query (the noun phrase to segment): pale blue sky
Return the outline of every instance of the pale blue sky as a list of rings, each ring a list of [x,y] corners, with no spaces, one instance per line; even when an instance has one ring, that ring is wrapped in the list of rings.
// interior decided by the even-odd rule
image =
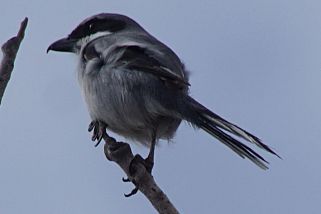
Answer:
[[[156,213],[141,193],[128,199],[123,197],[123,193],[129,192],[133,185],[121,183],[123,172],[114,164],[105,159],[102,146],[95,149],[86,130],[90,120],[78,87],[75,73],[76,63],[75,57],[69,54],[46,53],[46,49],[50,43],[66,35],[83,19],[96,13],[105,12],[123,13],[136,20],[150,32],[173,49],[182,59],[191,73],[191,93],[193,97],[217,113],[260,137],[282,156],[283,161],[263,152],[259,152],[271,162],[269,171],[263,171],[247,160],[243,160],[203,131],[195,130],[185,123],[181,125],[172,144],[163,143],[156,151],[155,179],[182,213],[235,213],[260,214],[283,213],[300,214],[304,213],[317,214],[321,212],[321,32],[321,1],[282,0],[258,1],[251,0],[183,1],[107,1],[31,1],[2,0],[0,44],[16,33],[20,23],[25,16],[29,16],[29,23],[23,43],[17,57],[16,66],[0,109],[0,213],[10,214],[27,213],[39,214],[128,213]],[[134,151],[146,155],[147,149],[135,146]]]

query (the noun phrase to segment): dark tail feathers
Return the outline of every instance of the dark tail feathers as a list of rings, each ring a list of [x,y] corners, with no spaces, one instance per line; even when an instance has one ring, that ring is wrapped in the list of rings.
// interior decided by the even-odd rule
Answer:
[[[263,169],[268,169],[267,165],[268,163],[266,160],[252,149],[230,135],[225,132],[228,132],[236,136],[240,137],[273,154],[280,158],[275,152],[266,145],[262,143],[260,139],[239,127],[227,121],[218,115],[209,110],[205,107],[190,97],[188,97],[188,103],[190,104],[190,108],[188,112],[194,112],[190,118],[190,115],[185,119],[206,131],[221,142],[227,146],[243,158],[248,158],[258,166]]]

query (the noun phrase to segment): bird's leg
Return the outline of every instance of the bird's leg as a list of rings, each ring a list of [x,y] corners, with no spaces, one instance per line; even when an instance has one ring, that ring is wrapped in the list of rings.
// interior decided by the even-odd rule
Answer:
[[[154,164],[154,154],[156,142],[156,133],[154,132],[152,136],[152,139],[149,153],[146,159],[145,160],[145,166],[148,172],[151,174]]]
[[[98,120],[93,120],[89,125],[88,130],[89,132],[93,131],[92,141],[96,141],[97,139],[97,144],[96,142],[95,147],[97,147],[103,138],[103,137],[106,132],[107,124],[103,122]]]
[[[139,155],[135,155],[134,159],[133,159],[131,164],[135,162],[139,162],[144,165],[147,171],[148,171],[151,175],[154,164],[154,154],[156,142],[156,132],[154,132],[152,136],[152,139],[150,148],[149,153],[146,159],[144,159]]]
[[[156,132],[154,132],[152,138],[150,149],[149,153],[146,159],[144,159],[139,155],[138,154],[134,156],[134,157],[130,164],[129,168],[129,172],[132,174],[136,173],[135,172],[133,165],[139,163],[143,164],[148,172],[149,172],[151,175],[154,164],[154,154],[156,142]],[[124,194],[126,198],[136,194],[138,191],[137,185],[129,194]],[[122,178],[123,182],[130,182],[131,180],[127,178],[128,179]],[[131,181],[135,184],[136,186],[135,181]]]

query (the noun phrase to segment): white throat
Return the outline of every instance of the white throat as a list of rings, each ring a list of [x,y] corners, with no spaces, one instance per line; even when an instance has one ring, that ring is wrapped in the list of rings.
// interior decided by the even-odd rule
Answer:
[[[87,36],[81,39],[77,42],[77,45],[81,46],[82,48],[83,46],[84,45],[96,39],[97,38],[108,35],[109,35],[113,32],[108,31],[105,31],[101,32],[97,32],[93,34]]]

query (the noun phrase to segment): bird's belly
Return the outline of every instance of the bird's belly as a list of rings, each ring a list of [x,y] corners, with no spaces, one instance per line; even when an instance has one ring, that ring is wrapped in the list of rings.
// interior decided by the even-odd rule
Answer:
[[[152,138],[153,132],[156,132],[157,138],[163,138],[168,139],[172,138],[181,120],[165,116],[157,113],[157,107],[150,107],[151,100],[145,96],[142,96],[143,91],[139,88],[129,88],[124,82],[120,82],[116,79],[106,81],[103,77],[98,79],[89,81],[88,79],[82,82],[81,83],[82,91],[92,120],[100,120],[106,123],[108,127],[108,129],[118,134],[139,142],[148,146]]]
[[[96,94],[87,95],[86,97],[88,108],[90,115],[93,120],[101,120],[107,124],[109,129],[118,134],[122,135],[126,137],[133,138],[139,140],[145,140],[144,138],[148,137],[148,132],[152,132],[149,127],[151,127],[149,122],[148,113],[144,111],[144,109],[139,108],[139,104],[131,99],[130,95],[124,95],[123,99],[116,94],[111,94],[107,92],[103,97],[99,96]]]

